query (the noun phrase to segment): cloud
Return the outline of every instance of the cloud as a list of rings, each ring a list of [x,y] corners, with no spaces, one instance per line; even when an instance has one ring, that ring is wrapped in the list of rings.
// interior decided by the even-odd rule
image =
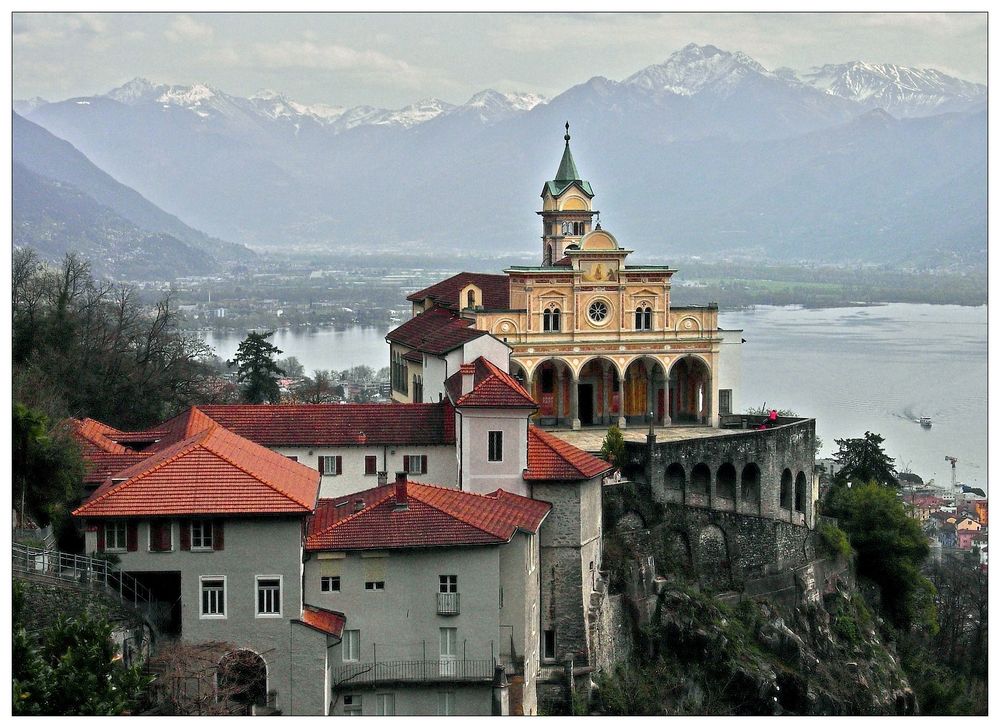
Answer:
[[[42,47],[72,39],[79,39],[89,42],[99,41],[108,30],[108,24],[106,18],[99,14],[83,13],[14,13],[12,38],[15,46],[26,47]]]
[[[198,43],[210,41],[213,37],[214,31],[210,25],[197,20],[189,15],[176,15],[164,32],[165,37],[170,41],[176,43]]]
[[[416,83],[427,75],[423,70],[407,62],[374,50],[359,50],[338,44],[322,43],[307,39],[297,40],[288,40],[254,45],[252,52],[252,64],[273,69],[304,69],[351,72],[362,75],[387,78],[404,83]]]

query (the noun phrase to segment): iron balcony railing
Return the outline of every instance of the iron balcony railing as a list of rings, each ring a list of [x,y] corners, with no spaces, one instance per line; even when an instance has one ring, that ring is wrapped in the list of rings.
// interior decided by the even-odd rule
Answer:
[[[456,592],[444,593],[439,592],[437,595],[437,614],[446,616],[453,615],[458,615],[460,612],[460,594]]]
[[[494,659],[466,660],[446,658],[432,660],[400,660],[369,663],[348,663],[334,671],[333,682],[334,686],[348,685],[353,686],[392,683],[447,682],[487,682],[493,679],[497,663]]]
[[[138,609],[148,607],[153,600],[151,592],[132,576],[115,568],[105,560],[12,543],[12,571],[28,575],[43,576],[100,589],[118,598],[123,604],[129,604]]]

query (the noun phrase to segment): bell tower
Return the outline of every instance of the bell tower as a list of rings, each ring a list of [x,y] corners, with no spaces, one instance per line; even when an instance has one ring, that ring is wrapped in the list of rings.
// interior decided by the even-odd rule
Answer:
[[[536,214],[542,215],[543,229],[543,247],[542,266],[549,266],[561,259],[569,246],[579,246],[581,239],[592,230],[592,220],[597,211],[592,209],[592,199],[594,195],[590,183],[580,178],[570,148],[569,121],[565,126],[565,146],[560,164],[554,179],[545,183],[542,191],[543,209]]]

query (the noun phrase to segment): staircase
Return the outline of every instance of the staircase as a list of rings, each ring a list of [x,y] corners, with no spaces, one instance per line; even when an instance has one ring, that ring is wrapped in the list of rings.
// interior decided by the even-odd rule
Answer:
[[[12,548],[12,571],[28,579],[47,581],[64,582],[101,592],[120,601],[123,606],[137,612],[148,620],[153,602],[153,596],[147,588],[130,575],[115,568],[105,560],[13,543]]]

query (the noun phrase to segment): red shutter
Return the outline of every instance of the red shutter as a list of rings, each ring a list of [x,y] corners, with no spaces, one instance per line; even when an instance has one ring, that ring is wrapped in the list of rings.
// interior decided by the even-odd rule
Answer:
[[[127,551],[134,552],[138,550],[138,524],[134,521],[127,521]]]
[[[420,469],[421,474],[427,474],[427,456],[425,455],[420,456],[421,460],[421,471]]]
[[[224,550],[224,522],[221,520],[217,520],[213,522],[213,550]]]
[[[376,474],[377,468],[377,460],[376,456],[365,456],[365,475],[372,475]]]
[[[104,522],[98,521],[96,522],[97,530],[97,552],[104,552],[105,548],[105,526]]]
[[[408,455],[404,455],[403,458],[403,471],[407,472],[408,473],[410,472],[409,461],[410,459]]]
[[[336,458],[336,470],[335,474],[338,475],[342,474],[342,456],[338,455]]]
[[[318,470],[321,475],[325,474],[324,469],[324,457],[319,455],[318,460]]]
[[[180,521],[179,527],[180,529],[180,550],[187,551],[191,549],[191,531],[192,523],[188,521]]]

